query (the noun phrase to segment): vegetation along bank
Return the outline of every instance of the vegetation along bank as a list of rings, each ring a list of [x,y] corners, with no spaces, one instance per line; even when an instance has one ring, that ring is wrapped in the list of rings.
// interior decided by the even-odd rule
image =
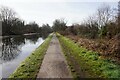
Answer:
[[[83,78],[87,77],[94,78],[92,77],[107,78],[120,78],[120,67],[119,65],[112,62],[110,60],[104,59],[101,58],[100,55],[95,52],[88,50],[82,47],[75,43],[71,40],[70,39],[63,36],[59,34],[57,34],[57,36],[61,44],[62,50],[63,48],[64,55],[65,55],[72,73],[75,79],[76,78],[83,77]]]
[[[43,44],[38,47],[31,55],[24,60],[14,72],[15,73],[11,74],[9,78],[36,78],[38,72],[40,68],[40,66],[41,64],[47,49],[50,41],[52,37],[52,34],[47,37],[49,38],[45,38],[47,39],[43,42]]]

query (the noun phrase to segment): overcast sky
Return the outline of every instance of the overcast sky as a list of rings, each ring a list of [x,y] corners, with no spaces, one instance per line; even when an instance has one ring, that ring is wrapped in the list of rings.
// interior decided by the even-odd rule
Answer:
[[[15,10],[18,14],[20,18],[24,20],[28,23],[29,22],[35,21],[36,22],[41,26],[44,22],[44,24],[48,23],[48,24],[52,25],[52,22],[56,19],[64,18],[65,20],[66,22],[67,20],[67,25],[71,25],[73,23],[79,23],[84,19],[93,14],[94,14],[98,7],[105,3],[109,4],[112,7],[117,7],[117,4],[118,0],[91,0],[91,2],[88,0],[84,0],[84,3],[83,0],[0,0],[0,5],[3,6],[7,6]]]

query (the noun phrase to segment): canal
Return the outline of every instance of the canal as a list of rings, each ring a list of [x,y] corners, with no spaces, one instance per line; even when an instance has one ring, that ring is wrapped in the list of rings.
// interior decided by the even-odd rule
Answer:
[[[14,36],[10,37],[2,38],[2,41],[0,41],[0,46],[1,44],[0,51],[0,73],[1,71],[0,76],[3,78],[8,78],[10,74],[14,72],[20,63],[24,60],[25,60],[25,58],[29,56],[31,53],[33,51],[40,45],[44,42],[45,37],[41,37],[40,35],[26,35],[22,36]]]

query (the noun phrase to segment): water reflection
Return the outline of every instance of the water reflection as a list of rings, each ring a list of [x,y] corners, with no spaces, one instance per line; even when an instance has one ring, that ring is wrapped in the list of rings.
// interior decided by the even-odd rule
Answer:
[[[44,39],[48,37],[49,34],[42,34],[42,38]]]
[[[16,58],[21,52],[21,49],[23,45],[24,45],[27,40],[28,40],[31,42],[29,43],[36,44],[36,42],[37,42],[39,37],[41,36],[39,35],[28,35],[30,36],[26,35],[28,36],[19,36],[15,37],[17,36],[4,38],[2,40],[2,55],[1,53],[0,57],[3,62],[12,60]]]
[[[8,61],[15,58],[20,52],[20,51],[19,47],[18,47],[20,43],[17,43],[19,42],[15,39],[17,38],[5,38],[1,41],[3,42],[2,47],[2,52],[1,59],[5,61]]]
[[[9,37],[11,36],[4,38],[0,38],[0,45],[1,43],[0,50],[1,48],[0,55],[0,73],[1,71],[0,76],[2,76],[4,78],[8,78],[10,74],[14,72],[14,71],[23,60],[29,56],[32,52],[33,51],[40,45],[44,42],[44,39],[49,35],[47,34],[42,35],[44,34],[41,35],[35,34],[34,35],[30,35],[18,36],[13,36]]]
[[[38,40],[39,37],[41,37],[41,35],[32,35],[30,36],[26,36],[26,39],[29,40],[30,40],[30,42],[35,44]]]

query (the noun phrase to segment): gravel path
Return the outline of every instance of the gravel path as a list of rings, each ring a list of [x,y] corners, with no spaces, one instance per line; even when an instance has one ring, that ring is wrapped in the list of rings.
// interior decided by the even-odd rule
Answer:
[[[45,56],[44,57],[41,67],[37,76],[37,78],[72,78],[72,76],[67,64],[64,56],[61,49],[60,44],[56,36],[57,35],[53,35],[53,37],[51,41],[48,49]]]

